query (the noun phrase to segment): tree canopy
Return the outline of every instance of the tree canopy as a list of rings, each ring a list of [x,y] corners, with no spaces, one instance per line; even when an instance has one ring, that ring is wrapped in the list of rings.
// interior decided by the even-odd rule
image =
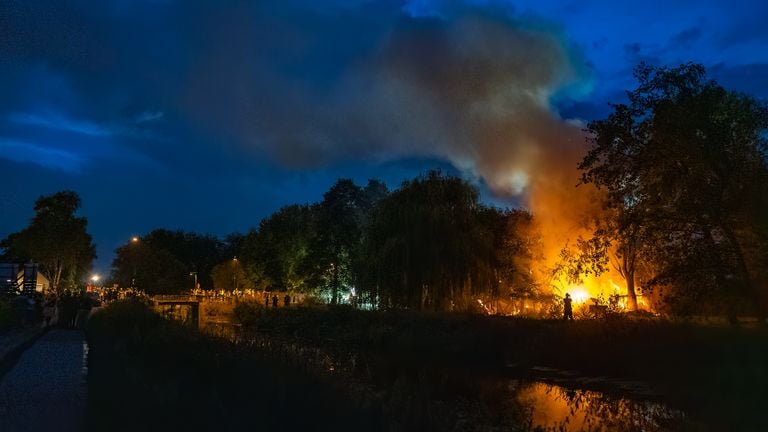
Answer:
[[[583,182],[593,184],[606,191],[606,214],[612,220],[602,235],[612,241],[630,288],[634,282],[634,267],[640,259],[652,269],[646,288],[666,289],[666,303],[679,311],[697,307],[705,299],[722,301],[734,314],[739,305],[750,305],[760,316],[764,316],[765,290],[764,259],[766,247],[765,212],[767,199],[766,134],[768,119],[766,105],[746,95],[727,90],[707,78],[703,66],[688,63],[675,68],[655,67],[642,64],[634,71],[639,84],[634,91],[628,92],[629,104],[616,104],[607,119],[590,122],[588,129],[592,134],[591,149],[580,164]]]
[[[400,188],[381,201],[373,213],[364,233],[360,255],[359,286],[361,293],[381,306],[433,310],[466,310],[478,307],[478,298],[483,297],[487,300],[498,296],[502,287],[507,288],[516,283],[528,289],[533,285],[526,275],[530,273],[523,263],[532,255],[529,241],[518,228],[529,221],[527,214],[520,212],[505,212],[480,205],[477,189],[461,179],[432,172],[427,175],[404,183]]]
[[[0,246],[4,249],[6,258],[18,261],[33,261],[39,263],[42,271],[48,275],[52,289],[59,292],[65,289],[75,289],[84,279],[87,272],[91,269],[92,261],[96,258],[95,247],[91,237],[87,230],[87,219],[75,214],[82,204],[79,196],[73,191],[63,191],[47,196],[41,196],[35,203],[35,214],[28,227],[19,232],[11,234],[0,242]]]
[[[308,288],[305,283],[308,276],[304,270],[305,261],[308,254],[314,221],[314,213],[312,207],[305,205],[290,205],[282,208],[275,213],[261,221],[258,229],[251,230],[244,238],[241,246],[239,255],[246,264],[249,276],[256,286],[273,290],[295,290],[302,291]]]
[[[112,280],[122,286],[131,286],[146,290],[149,293],[174,293],[184,291],[193,287],[194,279],[191,274],[196,273],[198,282],[203,289],[213,289],[212,269],[219,263],[228,258],[232,258],[230,246],[213,236],[178,230],[174,231],[162,229],[157,229],[118,248],[112,266]],[[231,241],[237,241],[236,237],[230,237]]]

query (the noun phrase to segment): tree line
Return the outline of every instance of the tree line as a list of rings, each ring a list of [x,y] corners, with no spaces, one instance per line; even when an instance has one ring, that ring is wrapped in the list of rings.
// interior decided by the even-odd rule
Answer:
[[[404,183],[391,193],[382,181],[371,180],[363,187],[348,179],[339,180],[315,204],[286,206],[260,222],[259,226],[244,234],[231,234],[223,240],[182,231],[155,230],[116,249],[112,277],[120,286],[134,286],[150,293],[183,292],[194,286],[189,272],[194,271],[203,289],[290,291],[316,295],[333,304],[350,302],[371,307],[449,310],[477,308],[478,297],[490,303],[513,290],[532,293],[536,285],[531,275],[537,241],[530,213],[522,210],[504,210],[482,204],[476,187],[465,180],[434,171]]]

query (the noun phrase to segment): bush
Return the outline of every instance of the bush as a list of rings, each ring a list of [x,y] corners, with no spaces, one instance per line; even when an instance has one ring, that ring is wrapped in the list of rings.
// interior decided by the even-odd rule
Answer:
[[[89,346],[89,427],[93,430],[250,430],[257,428],[268,430],[376,430],[381,428],[381,417],[371,410],[357,411],[354,403],[332,385],[310,376],[300,370],[276,363],[250,347],[207,336],[194,329],[163,319],[139,301],[118,301],[93,315],[86,330]]]
[[[14,326],[17,321],[16,309],[13,307],[12,300],[7,298],[0,298],[0,331],[5,331],[10,329]]]

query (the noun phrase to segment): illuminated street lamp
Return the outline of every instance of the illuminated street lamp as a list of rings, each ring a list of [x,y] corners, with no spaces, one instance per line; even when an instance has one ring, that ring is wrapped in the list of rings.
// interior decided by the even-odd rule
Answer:
[[[132,253],[133,257],[133,274],[131,282],[131,288],[133,289],[135,288],[136,270],[136,262],[135,251]],[[133,236],[131,239],[131,243],[134,244],[138,244],[140,240],[138,236]]]
[[[86,285],[86,292],[91,293],[94,289],[96,285],[96,283],[100,278],[101,277],[97,274],[93,274],[89,279],[90,279],[90,283]]]
[[[236,280],[237,272],[237,265],[238,261],[236,256],[234,257],[233,258],[233,263],[232,267],[233,273],[233,290],[237,290],[237,278]]]

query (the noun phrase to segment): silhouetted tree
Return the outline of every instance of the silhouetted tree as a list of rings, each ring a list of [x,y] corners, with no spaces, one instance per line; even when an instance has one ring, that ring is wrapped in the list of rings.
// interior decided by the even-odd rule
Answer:
[[[497,278],[507,289],[501,292],[502,295],[511,294],[520,297],[534,296],[540,292],[535,272],[542,263],[544,258],[541,240],[541,234],[532,214],[523,210],[500,211],[494,208],[485,210],[498,220],[497,224],[494,229],[494,257],[492,264],[496,270]]]
[[[35,214],[28,227],[19,232],[11,234],[2,241],[0,245],[5,251],[6,258],[22,261],[32,260],[40,264],[41,269],[50,279],[52,289],[59,291],[63,289],[74,289],[82,280],[96,256],[92,238],[87,231],[87,218],[75,216],[81,204],[79,196],[73,191],[62,191],[49,196],[41,196],[35,203]]]
[[[275,290],[306,290],[310,288],[305,282],[307,277],[302,267],[308,256],[310,240],[313,236],[314,222],[314,215],[311,207],[304,205],[290,205],[282,208],[277,212],[262,220],[258,230],[252,230],[243,240],[242,250],[240,255],[250,274],[259,287]]]
[[[371,180],[363,190],[348,179],[341,179],[324,194],[323,200],[311,209],[315,215],[312,236],[309,246],[309,252],[305,261],[304,270],[309,281],[315,286],[327,288],[331,294],[331,304],[339,303],[341,290],[350,286],[354,283],[353,264],[353,256],[360,245],[363,227],[369,213],[387,192],[386,187],[379,181]]]
[[[232,258],[215,266],[212,271],[212,276],[214,285],[214,289],[219,290],[232,291],[236,289],[241,290],[249,289],[253,288],[253,284],[246,273],[242,264],[239,259]]]
[[[760,317],[764,316],[764,299],[755,281],[755,274],[765,267],[752,258],[755,251],[765,250],[766,173],[766,134],[768,117],[765,105],[748,96],[728,91],[706,77],[704,67],[690,63],[676,68],[658,68],[642,64],[634,71],[640,85],[629,94],[629,104],[613,105],[614,111],[607,119],[590,123],[588,129],[593,134],[592,147],[580,165],[583,172],[582,180],[605,190],[613,228],[604,232],[621,256],[629,261],[624,269],[629,291],[634,283],[633,266],[642,257],[655,272],[650,285],[671,285],[677,287],[674,293],[678,300],[691,299],[693,304],[716,299],[726,301],[733,317],[737,304],[746,301]]]
[[[189,277],[188,268],[169,251],[157,248],[142,240],[137,242],[130,242],[118,248],[113,261],[111,277],[112,281],[123,287],[132,287],[143,290],[148,294],[174,294],[184,292],[192,288],[193,283]]]
[[[517,218],[523,218],[522,213],[504,213],[480,205],[477,189],[461,179],[432,172],[427,175],[404,183],[400,188],[381,200],[367,224],[360,253],[360,289],[369,300],[385,307],[400,307],[431,310],[464,310],[476,308],[478,296],[494,296],[499,294],[501,286],[510,286],[515,276],[521,277],[526,270],[517,266],[511,256],[506,256],[503,251],[516,247],[524,248],[524,240],[506,237]]]
[[[203,289],[211,289],[213,285],[211,274],[213,267],[225,260],[237,255],[230,252],[226,243],[210,235],[205,235],[187,231],[177,230],[156,229],[141,238],[141,243],[154,249],[167,251],[177,260],[181,263],[188,277],[190,272],[197,272],[198,281]],[[185,286],[192,286],[193,282],[189,281]]]

